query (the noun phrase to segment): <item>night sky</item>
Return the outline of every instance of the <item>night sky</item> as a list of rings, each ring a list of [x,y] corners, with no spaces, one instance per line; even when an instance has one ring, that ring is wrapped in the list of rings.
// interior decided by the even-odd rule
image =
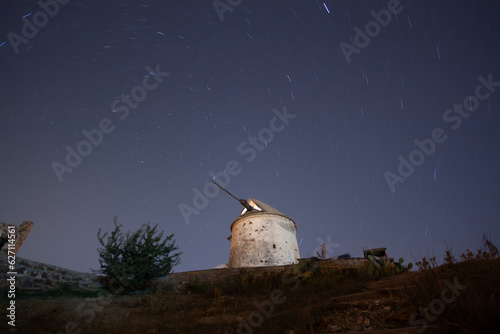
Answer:
[[[214,177],[238,198],[257,198],[289,216],[297,223],[301,257],[313,256],[322,242],[327,242],[327,255],[362,256],[362,249],[386,246],[389,257],[404,257],[406,262],[433,253],[441,259],[448,244],[456,254],[480,247],[483,233],[491,234],[492,242],[500,243],[500,3],[496,1],[273,1],[264,0],[202,1],[119,1],[43,0],[39,2],[6,0],[1,2],[0,67],[0,221],[17,225],[28,219],[35,223],[18,256],[81,271],[99,268],[97,230],[112,231],[114,215],[126,230],[136,231],[144,222],[158,223],[165,234],[173,233],[183,255],[175,271],[206,269],[228,262],[230,226],[243,207],[233,197],[206,185]]]

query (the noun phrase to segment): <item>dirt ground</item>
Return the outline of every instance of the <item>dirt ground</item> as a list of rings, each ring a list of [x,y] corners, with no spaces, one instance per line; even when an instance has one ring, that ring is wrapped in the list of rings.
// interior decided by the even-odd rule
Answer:
[[[289,334],[310,333],[370,332],[375,333],[416,333],[422,326],[413,327],[409,326],[409,318],[414,309],[406,306],[404,291],[412,289],[414,272],[351,287],[347,293],[323,294],[320,290],[316,293],[296,291],[283,291],[279,298],[268,294],[223,295],[216,291],[208,293],[191,293],[187,291],[176,293],[164,293],[157,291],[142,295],[114,297],[110,295],[103,295],[95,298],[61,297],[40,298],[36,297],[19,299],[16,303],[16,327],[8,326],[5,320],[0,325],[0,333],[36,333],[40,334],[79,333],[139,333],[143,334],[154,333],[285,333]],[[439,328],[428,326],[425,333],[439,332]]]

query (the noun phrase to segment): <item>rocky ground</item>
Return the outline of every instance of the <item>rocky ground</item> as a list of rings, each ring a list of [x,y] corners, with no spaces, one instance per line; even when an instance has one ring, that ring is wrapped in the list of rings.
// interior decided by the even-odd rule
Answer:
[[[7,309],[10,299],[4,294],[0,300],[4,314],[0,323],[0,333],[28,333],[47,334],[74,333],[111,334],[210,333],[233,334],[264,333],[268,334],[357,333],[399,334],[432,333],[497,333],[500,326],[500,252],[487,238],[483,238],[484,247],[475,254],[468,250],[459,256],[459,261],[447,250],[443,265],[437,265],[435,257],[425,258],[416,262],[417,271],[397,270],[390,264],[378,265],[376,271],[372,260],[361,263],[348,260],[343,262],[313,261],[309,259],[296,265],[268,270],[252,270],[242,269],[180,273],[155,281],[147,292],[116,296],[104,290],[94,291],[78,291],[68,288],[31,295],[16,290],[15,307],[15,327],[8,324]]]
[[[409,317],[415,310],[406,299],[407,292],[415,287],[415,273],[409,273],[372,282],[360,283],[349,287],[348,291],[334,293],[318,291],[312,293],[314,287],[307,282],[301,284],[295,291],[284,289],[279,297],[268,294],[249,293],[226,295],[216,289],[204,291],[188,289],[178,293],[165,292],[159,287],[148,294],[113,297],[109,295],[87,298],[65,296],[44,298],[36,297],[18,299],[16,305],[16,327],[8,326],[5,320],[0,324],[0,332],[5,333],[192,333],[337,333],[348,332],[381,333],[420,333],[421,325],[412,327],[409,323]],[[439,332],[439,327],[432,327],[430,322],[424,332],[428,333]],[[269,306],[271,300],[278,301]],[[261,305],[261,312],[256,305]]]

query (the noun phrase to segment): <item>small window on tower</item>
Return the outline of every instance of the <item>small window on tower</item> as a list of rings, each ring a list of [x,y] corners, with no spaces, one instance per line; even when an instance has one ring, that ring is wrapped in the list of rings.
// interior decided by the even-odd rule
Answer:
[[[274,243],[273,245],[273,249],[276,249],[276,245]]]

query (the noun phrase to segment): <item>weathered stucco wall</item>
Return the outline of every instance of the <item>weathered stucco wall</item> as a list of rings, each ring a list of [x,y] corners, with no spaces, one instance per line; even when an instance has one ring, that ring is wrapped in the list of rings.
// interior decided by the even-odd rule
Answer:
[[[257,213],[248,213],[238,218],[232,225],[232,231],[230,255],[228,265],[229,268],[249,267],[286,265],[296,263],[300,257],[298,244],[296,237],[296,230],[295,223],[289,218],[283,215],[259,212]]]

